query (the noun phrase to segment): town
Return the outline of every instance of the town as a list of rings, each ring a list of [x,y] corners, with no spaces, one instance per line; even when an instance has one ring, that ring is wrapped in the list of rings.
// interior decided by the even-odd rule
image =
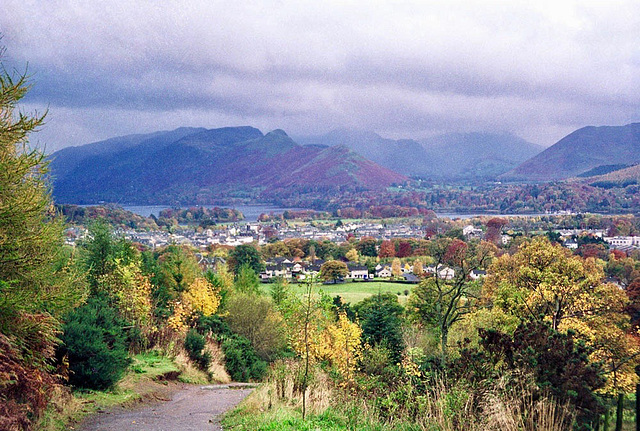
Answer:
[[[288,223],[283,219],[274,220],[224,223],[206,228],[183,225],[161,230],[115,229],[114,234],[150,250],[160,249],[169,245],[179,245],[193,248],[199,263],[204,269],[215,270],[218,263],[225,263],[224,258],[208,252],[219,247],[228,249],[242,245],[251,244],[260,247],[279,241],[301,240],[342,244],[355,239],[369,238],[375,240],[377,245],[375,252],[368,255],[377,256],[382,242],[386,241],[431,239],[438,233],[433,224],[414,220],[408,222],[367,220],[348,222],[337,221],[323,223],[311,220]],[[626,235],[607,236],[613,229],[597,228],[562,228],[574,214],[557,214],[556,228],[537,230],[531,228],[540,225],[532,222],[533,218],[525,216],[506,218],[459,218],[439,220],[439,229],[466,241],[487,239],[490,220],[499,220],[500,232],[491,240],[503,247],[507,247],[515,238],[533,234],[549,234],[565,247],[573,251],[577,250],[581,239],[606,245],[608,249],[621,251],[627,253],[640,247],[640,236]],[[418,283],[422,274],[436,274],[440,279],[449,280],[455,278],[455,269],[445,266],[420,266],[420,274],[414,273],[413,262],[407,262],[397,268],[392,268],[391,262],[384,259],[374,264],[365,265],[362,259],[349,260],[348,255],[343,258],[347,262],[348,273],[338,281],[370,281],[375,279],[402,280],[411,283]],[[312,256],[266,256],[264,270],[258,276],[263,283],[279,279],[300,282],[311,276],[317,276],[325,260]],[[66,245],[74,246],[88,234],[85,226],[69,226],[66,231]],[[473,280],[484,276],[486,272],[481,269],[475,269],[467,275]]]

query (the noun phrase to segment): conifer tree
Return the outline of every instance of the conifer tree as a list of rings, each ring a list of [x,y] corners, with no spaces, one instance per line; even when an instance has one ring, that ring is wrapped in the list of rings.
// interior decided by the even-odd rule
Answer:
[[[63,222],[57,216],[52,203],[47,175],[47,165],[42,152],[29,146],[28,135],[43,124],[44,116],[26,114],[17,110],[17,105],[29,89],[26,76],[13,76],[0,71],[0,346],[0,375],[14,376],[0,385],[0,428],[12,426],[29,429],[32,421],[47,405],[47,389],[56,382],[49,373],[60,327],[60,318],[69,310],[79,304],[84,294],[84,285],[77,278],[70,261],[70,256],[63,247]]]

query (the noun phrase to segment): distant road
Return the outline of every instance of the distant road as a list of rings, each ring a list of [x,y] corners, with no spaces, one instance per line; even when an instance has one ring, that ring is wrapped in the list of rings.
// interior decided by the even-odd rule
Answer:
[[[82,431],[199,431],[205,430],[216,431],[222,431],[219,421],[220,415],[233,408],[243,400],[253,389],[247,386],[212,385],[214,386],[188,386],[173,393],[170,400],[128,410],[120,409],[95,414],[87,418],[78,429]]]

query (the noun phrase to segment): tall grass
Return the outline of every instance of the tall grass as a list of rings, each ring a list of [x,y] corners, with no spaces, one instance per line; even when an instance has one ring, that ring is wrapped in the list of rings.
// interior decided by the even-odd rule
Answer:
[[[569,406],[560,404],[550,397],[537,398],[523,388],[506,391],[499,381],[494,387],[481,391],[468,391],[464,386],[448,385],[443,381],[437,381],[425,390],[409,382],[390,389],[386,394],[370,394],[344,382],[339,383],[318,367],[314,367],[307,395],[309,416],[307,421],[302,421],[301,406],[301,396],[298,382],[301,365],[294,360],[276,362],[271,369],[266,381],[243,402],[238,409],[226,416],[223,423],[234,430],[287,430],[302,429],[325,430],[355,430],[486,431],[559,431],[572,430],[574,415]]]

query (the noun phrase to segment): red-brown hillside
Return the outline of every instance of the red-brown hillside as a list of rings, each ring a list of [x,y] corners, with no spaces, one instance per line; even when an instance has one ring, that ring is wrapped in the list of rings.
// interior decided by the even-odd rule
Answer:
[[[257,189],[266,190],[296,188],[354,188],[375,189],[406,181],[406,177],[374,163],[343,146],[331,147],[297,145],[283,130],[276,130],[265,135],[250,126],[209,130],[197,129],[180,129],[181,133],[165,132],[152,134],[146,139],[138,134],[130,145],[105,145],[102,153],[100,143],[62,150],[53,155],[52,170],[54,174],[54,196],[58,202],[88,203],[97,201],[138,202],[174,202],[190,200],[200,202],[222,197],[225,193]],[[128,141],[126,136],[118,141]]]

